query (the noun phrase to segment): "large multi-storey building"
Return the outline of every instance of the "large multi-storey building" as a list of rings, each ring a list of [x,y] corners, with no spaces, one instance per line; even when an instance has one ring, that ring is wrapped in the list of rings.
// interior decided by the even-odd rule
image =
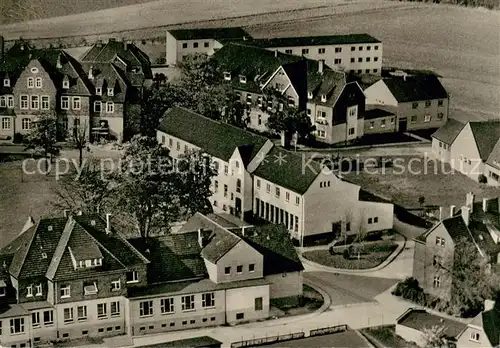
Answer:
[[[15,133],[26,134],[31,128],[33,121],[42,114],[56,116],[59,124],[71,134],[74,128],[85,127],[87,136],[91,136],[93,140],[97,140],[102,136],[121,140],[127,128],[127,118],[131,110],[138,108],[142,87],[150,77],[151,73],[147,59],[134,45],[112,41],[106,45],[96,44],[84,58],[83,65],[61,49],[36,49],[24,42],[17,42],[5,55],[0,65],[1,88],[0,93],[0,137],[13,140]],[[133,62],[131,57],[141,56]]]
[[[288,54],[303,56],[309,59],[316,60],[321,60],[334,69],[355,74],[369,74],[380,75],[382,71],[382,64],[383,46],[381,41],[367,34],[350,34],[348,35],[340,35],[296,37],[261,39],[254,39],[248,40],[248,44],[274,51],[275,50]]]
[[[233,40],[241,40],[250,38],[249,34],[241,28],[235,27],[233,28],[205,28],[168,30],[166,33],[166,64],[174,66],[182,62],[186,55],[201,54],[213,55],[219,49],[227,42]]]
[[[364,90],[366,97],[367,108],[372,109],[380,107],[384,108],[394,114],[396,118],[394,127],[384,129],[402,132],[419,129],[438,128],[444,125],[448,119],[449,107],[449,96],[437,77],[433,75],[408,76],[395,76],[388,78],[384,78],[375,83]]]
[[[211,156],[217,173],[213,180],[211,203],[215,212],[228,213],[244,218],[253,215],[277,224],[284,224],[294,239],[301,240],[342,232],[349,234],[357,233],[361,229],[368,233],[393,228],[393,204],[367,202],[359,199],[359,186],[346,182],[330,171],[323,167],[311,157],[291,152],[275,146],[270,140],[234,126],[209,119],[186,109],[175,107],[166,113],[157,132],[157,140],[170,150],[170,155],[175,159],[192,150],[201,150]]]
[[[35,224],[30,218],[19,236],[0,251],[0,260],[3,265],[0,275],[0,342],[2,346],[26,347],[54,341],[121,335],[135,336],[151,333],[236,323],[268,318],[271,299],[298,300],[302,294],[302,265],[283,226],[272,225],[256,227],[231,222],[231,217],[195,214],[178,233],[164,236],[126,240],[112,228],[109,213],[105,220],[96,215],[82,215],[45,219]]]

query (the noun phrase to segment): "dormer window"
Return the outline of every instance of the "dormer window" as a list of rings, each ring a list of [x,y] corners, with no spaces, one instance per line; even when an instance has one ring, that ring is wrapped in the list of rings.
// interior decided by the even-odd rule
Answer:
[[[102,95],[102,87],[96,87],[96,95],[100,95],[98,96]]]
[[[3,86],[6,87],[10,87],[10,79],[6,78],[3,80]]]
[[[321,102],[326,102],[327,99],[325,94],[321,95]]]
[[[114,96],[114,89],[112,88],[108,88],[107,91],[107,95],[110,96]]]
[[[67,79],[63,80],[63,89],[69,89],[70,85],[69,86],[69,81],[70,80]]]
[[[313,93],[309,91],[307,97],[309,98],[307,99],[312,99],[313,97]]]
[[[84,282],[84,295],[88,295],[97,294],[98,290],[96,282]]]
[[[231,73],[229,72],[224,72],[223,74],[224,80],[229,81],[231,80]]]
[[[247,79],[246,76],[240,75],[240,83],[246,84],[247,83]]]

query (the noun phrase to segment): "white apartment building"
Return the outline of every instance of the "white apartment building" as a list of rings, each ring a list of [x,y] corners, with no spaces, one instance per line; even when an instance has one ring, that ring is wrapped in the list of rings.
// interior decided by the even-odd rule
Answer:
[[[369,74],[380,75],[382,68],[383,46],[381,41],[367,34],[350,34],[346,35],[313,36],[303,37],[295,37],[260,39],[255,39],[248,41],[248,44],[272,50],[276,50],[284,53],[301,56],[314,60],[322,60],[329,66],[336,70],[340,70],[357,74]]]

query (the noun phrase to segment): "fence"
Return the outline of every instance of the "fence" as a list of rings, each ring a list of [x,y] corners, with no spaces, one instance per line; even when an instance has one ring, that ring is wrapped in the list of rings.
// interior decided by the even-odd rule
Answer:
[[[251,347],[286,341],[298,339],[306,337],[304,332],[295,332],[297,333],[292,333],[281,335],[252,339],[243,341],[235,342],[231,343],[231,348]]]
[[[336,333],[341,332],[347,331],[348,327],[344,323],[343,325],[339,325],[330,327],[321,328],[313,330],[311,330],[309,335],[310,337]]]

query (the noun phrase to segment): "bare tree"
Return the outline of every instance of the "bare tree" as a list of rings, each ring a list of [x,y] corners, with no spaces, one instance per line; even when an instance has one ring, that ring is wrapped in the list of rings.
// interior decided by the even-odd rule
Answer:
[[[424,348],[443,348],[452,347],[451,343],[448,339],[446,333],[447,328],[444,326],[435,325],[429,328],[424,327],[422,331],[423,332]]]
[[[88,138],[87,130],[89,126],[87,120],[85,120],[83,124],[75,125],[73,129],[72,137],[72,141],[79,152],[79,166],[81,167],[83,159],[83,151],[86,147]]]

